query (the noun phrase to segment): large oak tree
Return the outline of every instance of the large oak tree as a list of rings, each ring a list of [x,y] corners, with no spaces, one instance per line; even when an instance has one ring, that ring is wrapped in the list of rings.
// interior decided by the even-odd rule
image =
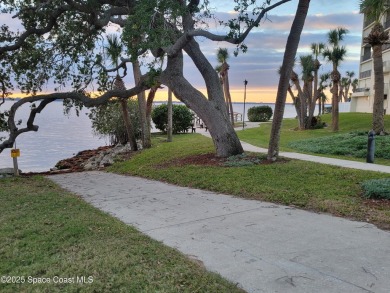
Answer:
[[[292,0],[266,1],[259,6],[253,1],[245,0],[233,2],[236,17],[226,22],[226,33],[218,36],[207,29],[206,22],[212,15],[208,7],[212,1],[190,0],[141,1],[131,0],[66,0],[24,1],[8,0],[2,2],[3,13],[18,19],[23,27],[20,31],[13,31],[5,24],[1,27],[0,36],[1,43],[0,50],[1,65],[0,76],[4,95],[14,80],[17,87],[31,96],[15,103],[10,110],[7,125],[10,133],[8,139],[0,143],[0,152],[5,148],[12,147],[17,136],[28,131],[38,131],[38,126],[34,124],[34,118],[52,101],[62,99],[68,104],[95,106],[106,102],[114,97],[125,99],[162,84],[170,88],[179,99],[194,111],[207,125],[215,145],[217,155],[226,157],[244,152],[240,142],[228,118],[222,88],[217,74],[201,49],[196,37],[202,37],[215,41],[236,44],[238,49],[246,50],[246,46],[242,43],[253,28],[259,26],[260,22],[270,10]],[[104,70],[98,48],[107,27],[114,24],[125,28],[122,39],[128,45],[128,56],[124,56],[118,67],[127,70],[127,62],[137,62],[139,55],[153,53],[154,58],[167,58],[163,68],[160,62],[150,62],[148,73],[140,77],[136,85],[128,90],[109,90],[107,82],[110,70]],[[188,55],[204,79],[207,90],[207,96],[203,94],[186,79],[183,73],[183,53]],[[19,106],[30,102],[40,102],[32,111],[24,128],[18,128],[13,117]],[[57,92],[37,95],[48,81],[55,82],[57,86]],[[73,90],[64,92],[70,85]],[[95,91],[91,93],[91,85]],[[111,68],[114,73],[117,68]]]

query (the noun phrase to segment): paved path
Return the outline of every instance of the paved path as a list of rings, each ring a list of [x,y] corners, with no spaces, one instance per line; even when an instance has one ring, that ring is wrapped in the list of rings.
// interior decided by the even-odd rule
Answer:
[[[285,206],[236,198],[229,196],[193,189],[179,187],[159,182],[138,178],[95,171],[89,172],[57,175],[48,177],[69,190],[82,196],[87,202],[127,223],[136,227],[142,232],[203,262],[206,268],[219,273],[226,278],[236,283],[249,292],[287,292],[298,293],[311,292],[342,293],[369,292],[386,293],[390,292],[390,233],[378,229],[370,224],[351,221],[326,215],[312,213]]]
[[[375,164],[346,160],[317,156],[304,154],[300,153],[286,152],[280,152],[279,155],[283,157],[313,162],[341,167],[371,171],[381,172],[390,174],[390,166]],[[260,153],[266,153],[269,151],[265,148],[257,147],[245,142],[241,141],[241,143],[245,151],[255,152]],[[246,128],[250,128],[259,127],[259,123],[250,122],[246,122]],[[203,129],[199,129],[197,132],[208,137],[211,135]],[[237,131],[241,130],[239,127]]]

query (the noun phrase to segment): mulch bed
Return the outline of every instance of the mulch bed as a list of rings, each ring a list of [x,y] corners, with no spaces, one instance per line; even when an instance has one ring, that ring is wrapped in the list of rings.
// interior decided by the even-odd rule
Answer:
[[[202,154],[189,156],[172,160],[156,166],[158,168],[165,168],[173,166],[178,167],[189,165],[212,166],[228,167],[231,166],[230,163],[236,163],[239,167],[240,162],[247,163],[255,165],[261,165],[285,163],[290,160],[281,158],[275,162],[271,162],[265,159],[260,158],[257,154],[247,154],[241,157],[240,155],[234,157],[226,158],[217,157],[215,153],[208,153],[206,154]]]

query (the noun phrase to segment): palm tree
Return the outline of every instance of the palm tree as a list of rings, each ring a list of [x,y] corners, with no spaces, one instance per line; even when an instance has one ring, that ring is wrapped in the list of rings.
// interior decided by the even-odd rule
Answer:
[[[287,90],[293,102],[295,109],[297,113],[298,123],[299,127],[301,126],[301,122],[300,124],[301,118],[301,112],[299,95],[299,93],[297,97],[292,90],[292,86],[289,82],[288,88]],[[298,91],[298,92],[302,92],[299,82],[298,76],[292,69],[292,73],[290,79],[292,82],[293,80],[293,85],[295,85]],[[280,76],[281,72],[281,66],[278,70],[278,73]]]
[[[340,42],[344,39],[344,37],[348,32],[348,30],[342,27],[335,29],[328,32],[328,45],[323,52],[324,58],[331,62],[333,69],[331,73],[331,78],[333,85],[331,90],[332,96],[332,131],[339,131],[339,97],[338,99],[339,91],[339,85],[341,77],[338,67],[341,61],[343,61],[345,57],[347,52],[344,46],[340,46]]]
[[[232,101],[230,93],[229,82],[228,72],[229,68],[227,61],[229,57],[228,50],[225,48],[219,48],[217,52],[217,59],[219,63],[219,64],[216,68],[220,75],[222,83],[226,101],[228,112],[230,115],[230,119],[232,123],[233,125],[234,123],[234,115],[233,110]]]
[[[346,71],[346,76],[348,79],[347,87],[345,88],[344,95],[344,102],[347,102],[349,99],[349,94],[350,88],[352,84],[353,80],[352,78],[355,76],[355,72],[353,71]]]
[[[310,128],[312,119],[308,117],[308,109],[312,109],[311,108],[313,93],[313,84],[314,78],[313,74],[314,68],[314,61],[311,54],[300,56],[300,62],[302,69],[303,91],[303,96],[301,99],[301,114],[305,121],[304,125],[304,129]]]
[[[310,4],[310,0],[299,0],[297,9],[286,44],[278,87],[278,89],[275,103],[275,107],[269,143],[267,158],[270,161],[275,161],[279,155],[280,132],[283,119],[286,97],[293,66],[301,35],[308,11]]]
[[[352,88],[352,92],[356,92],[358,85],[359,81],[356,77],[351,83]]]
[[[120,57],[122,50],[122,45],[119,40],[118,35],[112,34],[107,36],[108,46],[104,48],[106,49],[106,54],[111,60],[113,64],[117,69],[118,66],[118,61]],[[130,120],[128,108],[127,101],[126,99],[121,99],[120,102],[122,110],[122,114],[127,134],[131,149],[135,151],[138,150],[137,144],[135,139],[134,130]],[[122,79],[119,74],[118,68],[116,71],[116,75],[113,86],[113,89],[120,90],[127,90]]]
[[[389,41],[389,32],[384,30],[383,26],[380,21],[381,17],[389,10],[389,4],[388,0],[362,0],[360,3],[360,9],[366,16],[366,18],[374,20],[374,25],[371,30],[371,31],[367,37],[363,38],[363,42],[370,45],[373,51],[372,55],[374,74],[374,96],[373,113],[372,128],[376,134],[384,134],[385,131],[384,126],[384,82],[383,69],[382,46]]]
[[[339,90],[339,102],[345,101],[347,100],[349,84],[350,81],[348,77],[342,77],[340,81]]]
[[[328,81],[330,77],[330,73],[325,73],[320,75],[319,85],[317,93],[318,104],[319,108],[319,115],[323,114],[324,112],[324,104],[327,100],[327,98],[324,92],[324,91],[328,85],[329,84],[324,84]]]
[[[304,128],[305,130],[305,124],[306,110],[305,112],[306,106],[301,104],[304,103],[304,94],[301,86],[300,83],[298,74],[293,70],[291,72],[290,79],[298,92],[298,95],[294,103],[297,112],[298,118],[299,129],[303,130]],[[281,69],[278,71],[281,72]],[[290,89],[290,85],[289,83],[289,87]]]
[[[321,65],[321,64],[318,59],[318,58],[322,53],[322,52],[325,48],[325,44],[321,42],[319,43],[312,43],[311,45],[311,49],[312,53],[314,56],[314,80],[313,89],[314,87],[313,97],[309,111],[309,117],[308,121],[311,121],[314,114],[315,109],[316,101],[318,97],[318,72]]]

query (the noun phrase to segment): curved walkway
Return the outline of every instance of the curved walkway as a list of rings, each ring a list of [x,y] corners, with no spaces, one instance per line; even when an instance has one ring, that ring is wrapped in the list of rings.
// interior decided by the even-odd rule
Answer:
[[[390,166],[375,164],[353,161],[340,159],[330,158],[318,156],[299,153],[289,152],[280,152],[279,155],[283,157],[301,160],[314,162],[324,164],[332,165],[342,167],[362,170],[371,171],[381,172],[390,174]],[[245,142],[241,141],[241,143],[245,151],[255,152],[262,153],[266,153],[269,151],[265,148],[257,147]],[[251,128],[258,127],[260,123],[246,122],[247,125],[246,128]],[[210,134],[203,129],[199,129],[198,133],[210,137]],[[240,130],[239,128],[235,130]]]
[[[142,232],[178,250],[201,263],[209,270],[217,272],[249,292],[298,292],[334,293],[365,292],[388,293],[390,286],[390,233],[367,223],[351,221],[341,218],[299,210],[291,207],[250,200],[189,188],[185,188],[150,180],[134,177],[95,171],[90,172],[55,175],[48,177],[63,187],[79,195],[92,205],[137,228]],[[390,173],[390,167],[300,154],[282,152],[280,156],[351,168]],[[243,143],[244,150],[255,152],[267,152],[267,150]],[[208,135],[203,129],[197,132]]]
[[[344,292],[367,292],[388,293],[390,286],[390,233],[379,229],[368,223],[350,221],[345,219],[304,211],[290,207],[251,200],[247,200],[200,190],[180,187],[155,181],[134,177],[96,171],[90,172],[64,174],[49,176],[50,179],[72,192],[81,196],[84,200],[128,224],[136,227],[142,232],[178,250],[201,263],[209,270],[217,272],[249,292],[290,292],[294,293],[311,292],[321,293]]]

